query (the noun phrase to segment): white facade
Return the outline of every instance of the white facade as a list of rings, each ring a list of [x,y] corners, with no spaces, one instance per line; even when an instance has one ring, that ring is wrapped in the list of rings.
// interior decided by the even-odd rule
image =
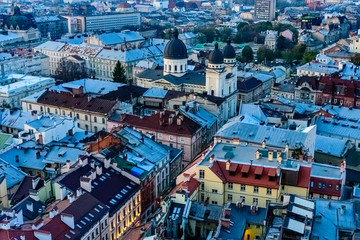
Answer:
[[[182,76],[186,73],[187,69],[187,59],[168,59],[164,58],[164,75],[170,74],[176,76]]]
[[[21,99],[35,93],[50,87],[55,84],[55,80],[49,77],[31,76],[27,76],[16,74],[12,74],[5,79],[4,81],[13,82],[4,86],[0,86],[0,105],[4,106],[5,105],[10,105],[10,107],[14,107],[21,108]]]
[[[8,58],[4,57],[3,60],[0,60],[0,72],[3,77],[14,73],[21,74],[27,74],[36,75],[49,76],[49,57],[41,53],[37,53],[30,56],[14,56],[14,57],[10,55]]]

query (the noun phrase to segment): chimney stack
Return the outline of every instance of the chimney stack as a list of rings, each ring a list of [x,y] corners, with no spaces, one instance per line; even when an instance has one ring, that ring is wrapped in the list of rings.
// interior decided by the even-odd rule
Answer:
[[[268,160],[271,161],[273,160],[273,150],[268,150]]]
[[[266,148],[266,141],[265,139],[262,143],[262,148]]]
[[[229,171],[230,170],[230,166],[231,162],[229,158],[226,163],[226,170]]]
[[[240,143],[240,139],[238,138],[233,138],[233,144],[235,145],[239,145]]]
[[[210,163],[213,163],[214,161],[215,155],[213,153],[210,157]]]
[[[277,150],[277,160],[280,164],[282,160],[282,155],[281,157],[282,151],[281,150]]]
[[[257,160],[260,159],[260,152],[258,148],[255,155],[255,157]]]
[[[221,221],[221,225],[226,228],[229,229],[230,227],[230,219],[228,219],[222,218]]]

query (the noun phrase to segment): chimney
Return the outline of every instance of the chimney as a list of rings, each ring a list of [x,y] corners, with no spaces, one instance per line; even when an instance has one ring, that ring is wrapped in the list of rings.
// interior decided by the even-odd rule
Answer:
[[[255,157],[257,160],[260,159],[260,153],[259,148],[256,152]]]
[[[273,150],[268,150],[268,160],[271,161],[273,160]]]
[[[61,216],[61,221],[71,228],[72,229],[76,228],[75,227],[75,225],[74,216],[70,214],[64,213],[62,213]]]
[[[230,169],[231,162],[229,158],[226,163],[226,170],[229,171]]]
[[[222,217],[221,222],[222,227],[224,227],[228,229],[230,228],[230,219],[227,219],[223,218]]]
[[[66,160],[66,167],[69,171],[71,167],[70,160]]]
[[[214,161],[215,155],[213,153],[210,157],[210,163],[213,163]]]
[[[233,144],[235,145],[239,145],[240,143],[240,139],[238,138],[233,138]]]
[[[49,215],[50,218],[54,218],[58,213],[58,207],[56,206],[54,207],[50,210]]]
[[[38,160],[41,156],[41,153],[39,149],[36,153],[36,157]]]
[[[307,155],[307,159],[308,163],[312,163],[312,159],[313,159],[311,155]]]
[[[73,193],[69,193],[68,196],[69,203],[73,203],[75,200],[75,195]]]
[[[289,145],[290,144],[286,143],[285,148],[286,158],[288,158],[289,149]]]
[[[39,220],[33,223],[32,226],[32,230],[37,230],[41,228],[44,224],[44,221],[41,219],[39,219]]]
[[[34,211],[33,207],[33,203],[30,201],[29,200],[26,204],[26,207],[28,211],[33,212]]]
[[[104,160],[104,165],[105,169],[108,169],[110,167],[111,163],[111,159],[106,157]]]
[[[282,160],[282,155],[281,157],[282,151],[281,150],[277,150],[277,160],[280,164]]]
[[[179,127],[182,123],[181,117],[180,119],[178,116],[177,120],[177,124]]]
[[[346,168],[346,159],[344,158],[341,163],[340,166],[340,171],[341,173],[345,172]]]
[[[173,120],[173,116],[170,115],[168,121],[170,126],[171,124],[172,126]]]
[[[224,209],[225,217],[230,218],[231,216],[231,209],[230,208],[226,208]]]
[[[91,178],[85,177],[81,177],[80,180],[80,187],[89,192],[91,192]]]
[[[190,180],[190,174],[188,173],[183,173],[184,181],[185,182],[189,182]]]
[[[266,148],[266,141],[265,139],[262,143],[262,148]]]
[[[83,191],[81,187],[79,187],[76,191],[76,197],[80,197],[82,195]]]
[[[91,163],[90,164],[91,168],[95,168],[95,164],[93,160],[89,162]]]
[[[96,171],[97,175],[102,175],[102,166],[97,165],[96,167]]]
[[[303,160],[303,156],[304,158],[303,154],[299,154],[299,161],[302,162]]]

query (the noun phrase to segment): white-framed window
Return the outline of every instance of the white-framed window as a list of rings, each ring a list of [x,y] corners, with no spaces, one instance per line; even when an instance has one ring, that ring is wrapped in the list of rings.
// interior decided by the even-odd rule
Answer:
[[[228,183],[227,186],[228,184],[228,189],[231,189],[232,191],[233,187],[233,183]]]
[[[162,139],[163,137],[162,133],[158,133],[158,139]]]
[[[169,135],[169,140],[172,141],[174,140],[174,137],[171,135]]]
[[[199,177],[200,179],[204,179],[205,175],[205,171],[203,170],[199,170]]]
[[[267,195],[271,195],[272,193],[272,189],[271,188],[267,188]]]
[[[257,206],[258,202],[258,198],[253,198],[253,204],[256,204]]]
[[[244,191],[246,190],[246,185],[245,184],[241,184],[241,189],[239,190]]]
[[[258,186],[254,186],[254,190],[253,191],[254,193],[258,193],[259,191],[259,187]]]
[[[212,193],[218,193],[218,190],[216,189],[212,189]]]
[[[227,198],[229,202],[232,202],[233,198],[233,195],[232,194],[228,194],[228,198]]]
[[[180,142],[183,143],[185,142],[185,138],[184,137],[180,137]]]

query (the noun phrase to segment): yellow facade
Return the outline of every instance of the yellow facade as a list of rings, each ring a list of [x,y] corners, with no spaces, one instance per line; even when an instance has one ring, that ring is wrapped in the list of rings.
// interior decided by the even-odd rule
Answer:
[[[270,189],[262,187],[258,187],[258,190],[254,190],[254,186],[250,185],[244,185],[242,188],[241,184],[237,184],[233,183],[232,186],[227,183],[223,183],[221,179],[216,175],[212,171],[210,168],[202,166],[198,166],[198,172],[196,176],[198,180],[201,184],[199,188],[198,200],[202,202],[207,200],[211,204],[216,204],[222,206],[229,202],[235,203],[235,204],[239,201],[243,201],[244,205],[251,206],[257,200],[258,206],[262,208],[266,208],[268,202],[281,202],[281,196],[284,195],[294,194],[298,196],[306,199],[308,196],[308,188],[299,187],[286,185],[282,186],[280,184],[279,188],[274,188]],[[201,170],[204,174],[200,173]]]

